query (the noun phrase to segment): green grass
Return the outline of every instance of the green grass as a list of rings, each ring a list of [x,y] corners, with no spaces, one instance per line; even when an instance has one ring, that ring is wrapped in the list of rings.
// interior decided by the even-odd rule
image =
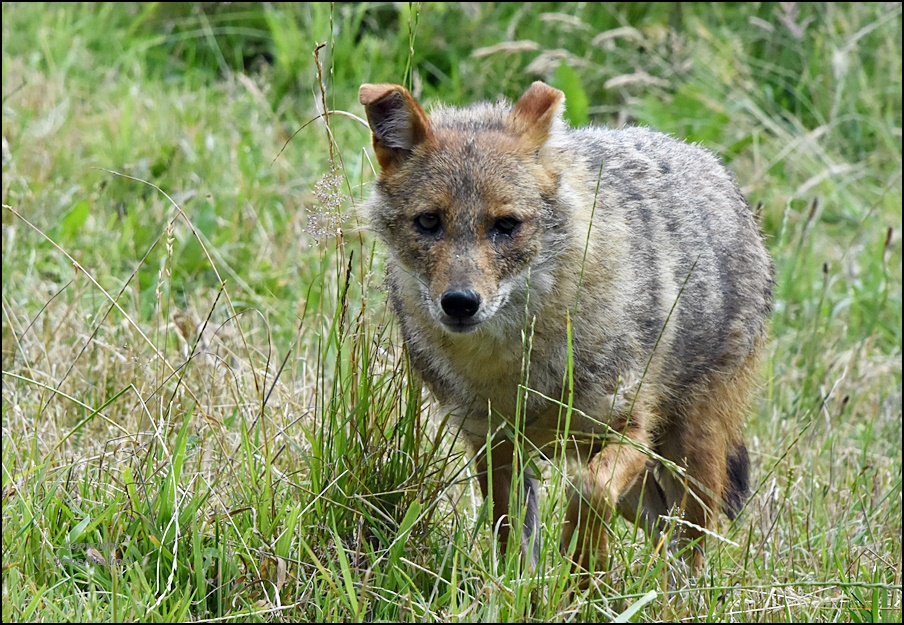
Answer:
[[[2,615],[4,621],[220,620],[465,621],[515,620],[900,621],[902,541],[901,228],[901,5],[896,3],[610,4],[606,3],[258,4],[2,4],[3,123],[2,370]],[[688,585],[673,555],[663,556],[628,523],[614,523],[609,574],[579,592],[549,539],[536,576],[521,574],[517,557],[500,557],[465,457],[410,374],[381,290],[381,252],[353,216],[374,178],[367,129],[342,112],[362,116],[355,92],[362,82],[406,82],[424,103],[516,97],[536,78],[565,90],[571,123],[644,124],[705,145],[723,155],[761,219],[777,269],[776,304],[762,396],[747,427],[756,491],[740,519],[711,540],[704,580]],[[541,508],[547,536],[554,536],[562,513],[557,464]]]

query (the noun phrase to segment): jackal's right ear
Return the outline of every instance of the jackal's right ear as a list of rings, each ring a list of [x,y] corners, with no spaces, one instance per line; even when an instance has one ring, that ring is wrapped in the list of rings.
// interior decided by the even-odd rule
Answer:
[[[426,114],[407,89],[399,85],[389,84],[363,84],[359,90],[359,101],[365,108],[367,119],[372,131],[374,149],[381,169],[385,172],[399,166],[410,154],[413,149],[431,137],[430,123]]]
[[[513,108],[506,122],[508,130],[519,137],[519,143],[524,147],[531,150],[540,147],[548,139],[556,124],[562,124],[562,114],[564,107],[565,96],[563,92],[540,81],[535,81],[519,99]]]

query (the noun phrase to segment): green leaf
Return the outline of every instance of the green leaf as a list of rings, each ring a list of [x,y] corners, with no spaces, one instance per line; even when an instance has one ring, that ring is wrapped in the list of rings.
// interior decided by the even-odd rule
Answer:
[[[59,226],[61,235],[68,238],[74,238],[86,222],[90,212],[90,203],[86,200],[81,200],[72,207],[69,211],[62,219]]]
[[[418,501],[413,501],[400,524],[398,532],[394,542],[390,549],[390,562],[396,562],[402,557],[409,534],[420,516],[422,510],[422,506]]]
[[[79,541],[84,532],[86,527],[90,524],[92,520],[90,516],[88,516],[71,529],[69,533],[69,538],[68,540],[70,545],[74,543]]]
[[[564,116],[571,125],[577,127],[586,125],[589,120],[589,99],[581,84],[579,76],[564,60],[556,70],[551,79],[552,85],[565,93],[566,102]]]
[[[657,598],[658,594],[656,590],[651,590],[644,595],[620,614],[613,619],[613,623],[624,623],[629,622],[631,618],[639,612],[643,607]]]

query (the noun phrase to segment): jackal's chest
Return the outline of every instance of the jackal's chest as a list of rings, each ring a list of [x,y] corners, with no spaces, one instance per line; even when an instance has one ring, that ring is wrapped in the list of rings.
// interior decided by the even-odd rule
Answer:
[[[526,376],[529,372],[529,356],[520,344],[512,345],[503,342],[472,337],[475,340],[461,341],[450,341],[441,348],[441,356],[447,370],[455,380],[455,386],[459,388],[457,403],[477,399],[492,403],[495,409],[507,413],[511,412],[515,407],[519,385],[527,382]]]
[[[550,411],[550,406],[560,399],[566,364],[563,350],[557,350],[548,345],[525,345],[519,340],[508,342],[495,340],[491,337],[473,336],[467,340],[445,341],[432,352],[431,365],[434,370],[430,386],[442,403],[454,413],[463,424],[465,431],[480,436],[502,425],[523,428]]]

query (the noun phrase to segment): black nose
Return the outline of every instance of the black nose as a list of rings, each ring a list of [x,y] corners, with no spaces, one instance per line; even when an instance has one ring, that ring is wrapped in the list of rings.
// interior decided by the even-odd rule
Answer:
[[[472,290],[449,290],[442,294],[440,303],[443,310],[448,316],[461,320],[473,317],[479,309],[481,301],[479,294]]]

